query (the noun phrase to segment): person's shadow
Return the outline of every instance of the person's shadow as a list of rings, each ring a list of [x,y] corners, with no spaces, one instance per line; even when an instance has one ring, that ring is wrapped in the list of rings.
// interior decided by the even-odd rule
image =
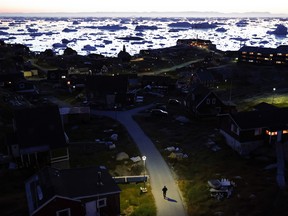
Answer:
[[[164,198],[168,201],[173,202],[177,202],[177,201],[168,197]]]

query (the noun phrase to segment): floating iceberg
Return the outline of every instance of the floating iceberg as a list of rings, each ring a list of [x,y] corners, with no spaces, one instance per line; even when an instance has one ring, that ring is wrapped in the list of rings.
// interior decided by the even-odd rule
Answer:
[[[285,25],[280,24],[276,26],[278,27],[273,31],[267,31],[268,34],[272,34],[280,36],[286,36],[287,34],[287,27],[283,26]]]

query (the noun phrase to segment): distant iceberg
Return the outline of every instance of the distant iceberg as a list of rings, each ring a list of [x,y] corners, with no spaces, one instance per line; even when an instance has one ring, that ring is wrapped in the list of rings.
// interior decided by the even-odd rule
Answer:
[[[218,28],[214,31],[221,32],[226,32],[228,30],[223,27],[219,27],[221,28]]]
[[[173,28],[191,28],[192,26],[192,24],[188,22],[176,22],[168,24],[168,27]]]
[[[142,37],[134,36],[127,36],[125,37],[117,37],[117,39],[125,40],[130,41],[128,40],[139,41],[144,39]]]
[[[110,40],[103,40],[103,43],[107,45],[108,44],[112,44],[112,41]]]
[[[77,32],[79,30],[75,29],[64,28],[62,31],[63,32],[69,33],[70,32]]]
[[[287,27],[283,26],[285,25],[280,24],[276,26],[278,27],[273,31],[267,31],[267,34],[273,34],[279,36],[286,36],[287,34]]]
[[[247,20],[241,20],[237,22],[236,25],[236,26],[241,27],[245,27],[249,24]]]
[[[9,35],[9,33],[4,31],[0,31],[0,35]]]
[[[66,44],[59,43],[55,43],[51,46],[53,46],[53,48],[66,48]]]
[[[104,26],[97,26],[96,28],[103,30],[114,31],[122,30],[126,30],[127,28],[126,26],[114,25],[108,25]]]
[[[96,51],[96,47],[89,45],[85,45],[82,49],[82,50],[89,51]]]
[[[192,28],[197,29],[209,29],[218,27],[218,25],[214,23],[202,22],[204,23],[198,23],[192,24]]]
[[[158,27],[156,26],[140,25],[138,25],[135,27],[135,31],[139,31],[152,30],[158,30]]]

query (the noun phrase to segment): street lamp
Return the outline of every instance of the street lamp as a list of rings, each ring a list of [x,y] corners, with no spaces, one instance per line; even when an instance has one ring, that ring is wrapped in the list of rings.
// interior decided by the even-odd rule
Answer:
[[[273,94],[272,103],[272,105],[274,101],[276,88],[274,86],[273,90]]]
[[[146,191],[146,187],[145,182],[146,184],[146,178],[145,180],[146,176],[146,167],[145,166],[146,156],[142,156],[142,158],[144,166],[144,186],[143,190]]]

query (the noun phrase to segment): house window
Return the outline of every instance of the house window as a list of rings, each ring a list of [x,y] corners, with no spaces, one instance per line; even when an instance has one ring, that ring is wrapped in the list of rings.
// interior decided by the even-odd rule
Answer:
[[[71,216],[71,213],[70,208],[68,208],[66,209],[60,210],[56,212],[56,216]]]
[[[256,128],[254,132],[254,134],[255,136],[263,134],[262,133],[262,128]]]
[[[212,104],[216,104],[216,98],[213,98],[212,100]]]
[[[210,104],[210,100],[209,97],[206,101],[206,104]]]
[[[107,206],[106,205],[106,198],[101,198],[103,199],[98,199],[97,202],[97,207],[99,208]]]
[[[237,134],[238,136],[239,134],[239,129],[236,125],[232,124],[231,125],[231,131]]]

